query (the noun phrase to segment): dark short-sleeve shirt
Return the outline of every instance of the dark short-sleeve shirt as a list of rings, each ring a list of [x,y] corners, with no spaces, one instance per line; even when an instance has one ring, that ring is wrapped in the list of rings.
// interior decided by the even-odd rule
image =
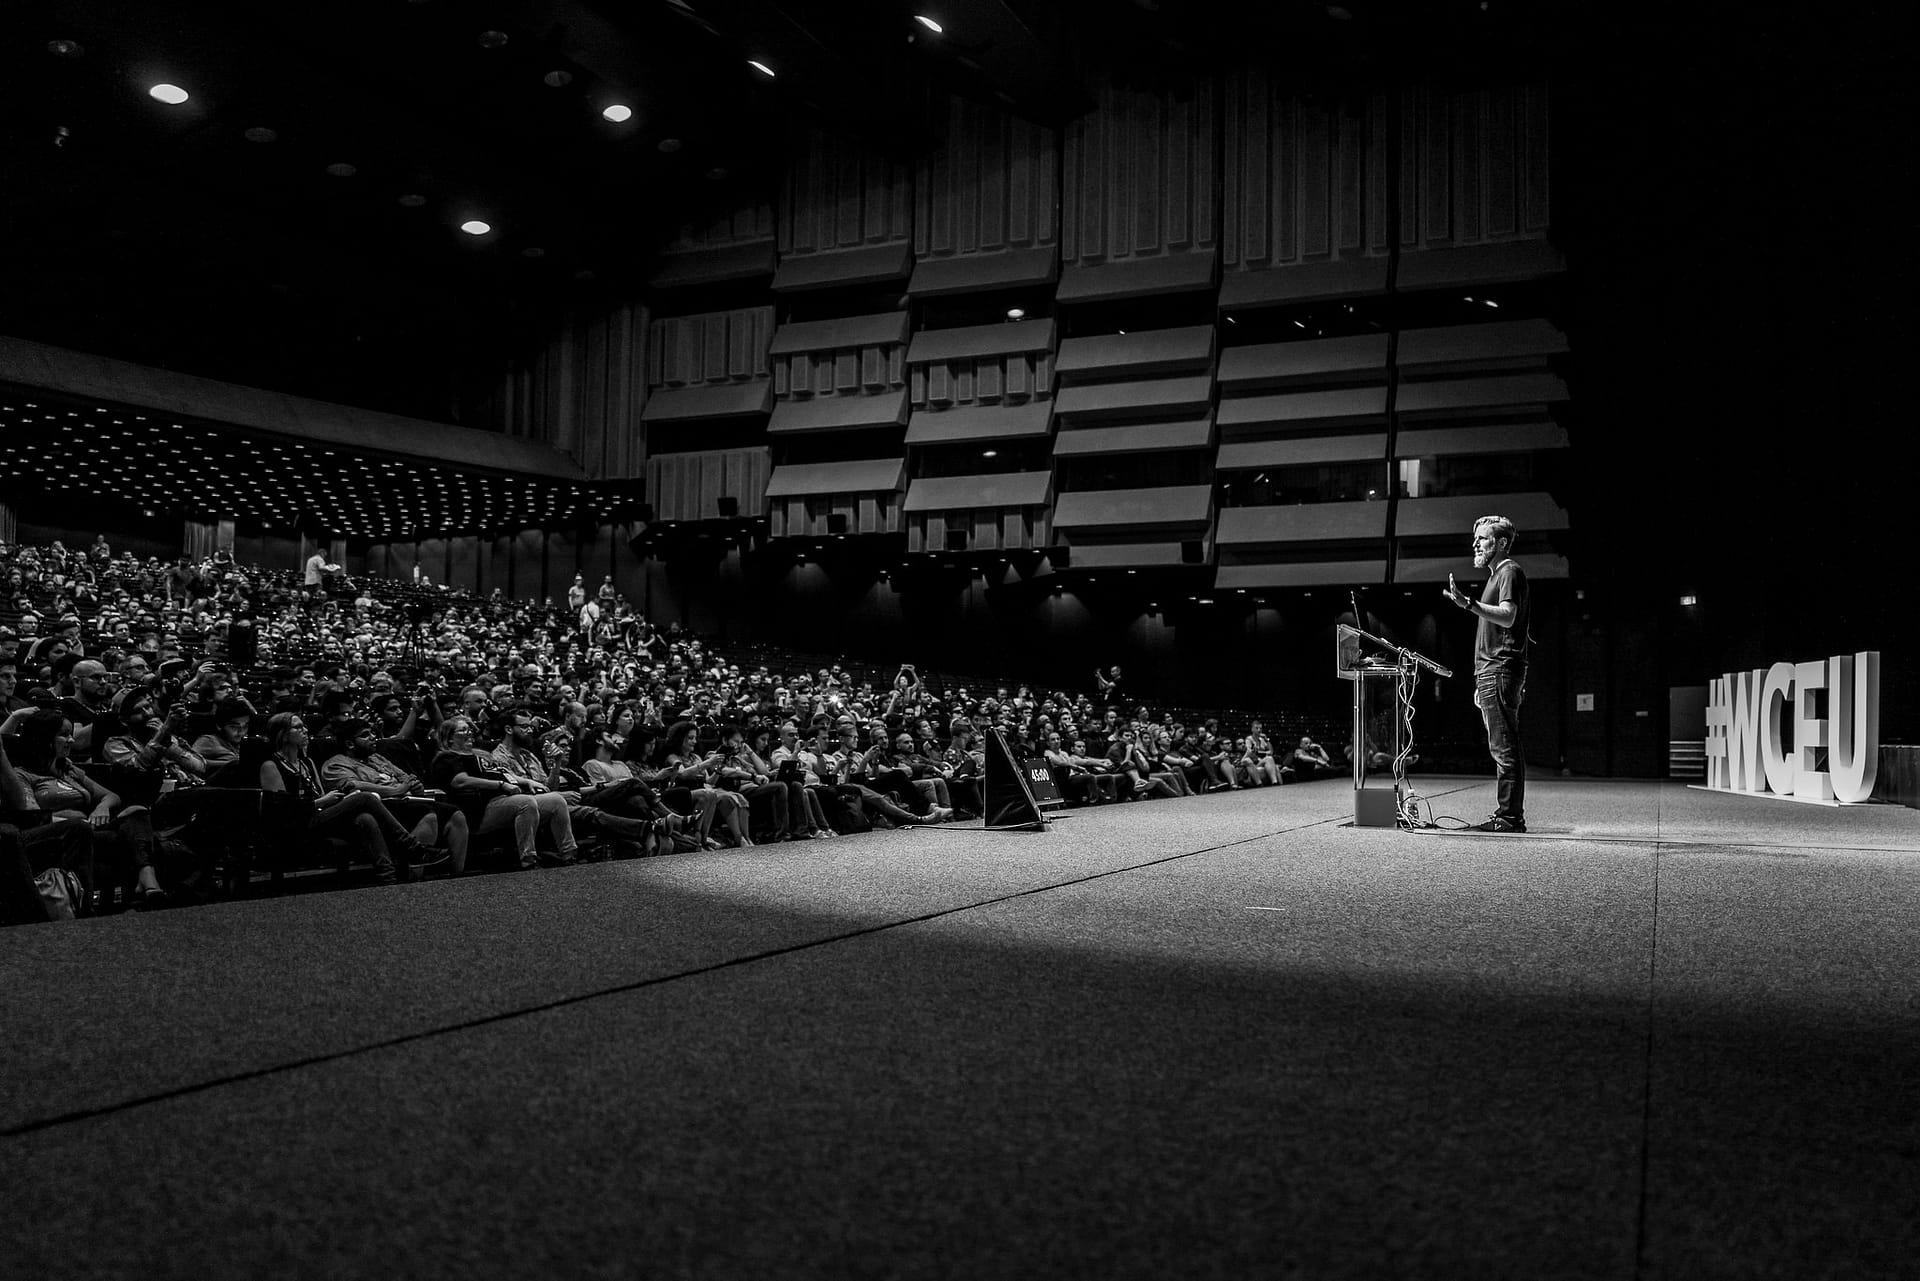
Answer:
[[[495,793],[455,788],[453,782],[455,774],[465,773],[472,777],[505,782],[504,774],[487,764],[475,754],[440,751],[431,761],[429,782],[431,786],[447,793],[450,799],[468,815],[470,821],[476,823]]]
[[[1516,561],[1508,558],[1493,570],[1479,598],[1482,605],[1496,606],[1509,599],[1515,607],[1515,618],[1512,627],[1500,627],[1483,616],[1478,617],[1474,650],[1475,674],[1501,672],[1517,675],[1525,675],[1528,658],[1527,650],[1530,628],[1530,593],[1527,579]]]

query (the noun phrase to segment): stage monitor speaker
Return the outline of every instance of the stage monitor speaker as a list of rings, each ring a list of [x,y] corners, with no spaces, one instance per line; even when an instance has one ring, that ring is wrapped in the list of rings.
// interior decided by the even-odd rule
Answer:
[[[1027,771],[1016,758],[1000,730],[991,728],[984,737],[985,762],[984,825],[987,830],[1047,829],[1048,822],[1036,797]],[[1042,763],[1039,772],[1051,786],[1051,776]]]
[[[739,513],[739,499],[735,496],[726,495],[717,497],[717,506],[720,517],[730,519],[738,517]]]
[[[1203,563],[1203,545],[1201,540],[1183,540],[1180,544],[1180,551],[1181,563],[1190,565]]]
[[[947,529],[945,533],[945,548],[949,551],[967,551],[970,539],[969,531],[962,529]]]
[[[1368,786],[1355,789],[1355,816],[1354,825],[1358,827],[1396,827],[1398,813],[1398,796],[1397,787],[1380,787]]]
[[[847,533],[849,522],[846,513],[829,513],[826,517],[826,527],[828,535],[843,535]]]

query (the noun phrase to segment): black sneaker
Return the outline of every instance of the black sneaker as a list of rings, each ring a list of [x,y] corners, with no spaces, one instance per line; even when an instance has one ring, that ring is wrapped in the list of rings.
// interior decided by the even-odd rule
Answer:
[[[1494,815],[1484,822],[1473,826],[1470,830],[1483,832],[1506,833],[1525,833],[1527,829],[1524,821]]]

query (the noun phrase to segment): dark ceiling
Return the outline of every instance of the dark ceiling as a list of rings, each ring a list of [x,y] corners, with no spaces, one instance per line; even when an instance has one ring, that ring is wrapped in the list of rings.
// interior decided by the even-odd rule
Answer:
[[[751,190],[773,190],[785,131],[797,122],[824,122],[905,156],[920,146],[936,89],[999,101],[1032,118],[1061,123],[1091,105],[1079,87],[1101,65],[1208,69],[1255,46],[1330,80],[1412,63],[1534,59],[1564,25],[1565,4],[1521,7],[1478,0],[1230,3],[1223,0],[302,0],[230,6],[130,0],[35,0],[10,6],[0,37],[0,332],[220,379],[445,420],[464,377],[490,367],[570,300],[633,292],[654,253],[683,225]],[[187,103],[164,106],[147,92],[162,80],[189,90]],[[610,124],[599,113],[615,101],[632,107],[632,120]],[[494,228],[477,238],[457,229],[475,216]],[[915,21],[919,12],[943,23],[938,36]]]
[[[1868,3],[1815,16],[1724,4],[1630,8],[1580,0],[346,0],[236,5],[129,0],[19,0],[0,21],[0,333],[252,386],[444,421],[569,303],[638,295],[652,258],[680,227],[751,192],[774,194],[788,129],[819,122],[908,157],[925,144],[938,95],[949,90],[1062,124],[1091,105],[1084,88],[1108,73],[1214,72],[1253,53],[1283,63],[1310,88],[1421,76],[1546,75],[1554,89],[1555,234],[1572,266],[1568,291],[1582,414],[1606,427],[1588,461],[1623,487],[1658,453],[1678,517],[1720,528],[1718,490],[1749,491],[1765,463],[1728,461],[1717,425],[1744,438],[1822,420],[1869,435],[1901,415],[1885,371],[1908,347],[1912,253],[1894,122],[1911,118],[1910,38],[1891,7]],[[146,94],[161,79],[189,89],[189,102],[167,107]],[[1856,511],[1866,504],[1835,469],[1823,485]],[[1742,483],[1704,486],[1685,478],[1746,467]],[[635,110],[624,125],[600,118],[614,100]],[[479,238],[457,230],[472,215],[495,228]],[[944,24],[937,36],[914,21],[919,11]]]

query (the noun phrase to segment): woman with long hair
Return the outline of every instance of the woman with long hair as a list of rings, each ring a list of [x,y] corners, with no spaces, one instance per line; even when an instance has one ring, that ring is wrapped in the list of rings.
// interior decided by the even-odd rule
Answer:
[[[659,746],[657,760],[671,782],[689,788],[699,816],[698,830],[703,842],[712,841],[711,829],[716,819],[722,823],[737,848],[753,845],[747,830],[747,805],[745,797],[717,787],[720,758],[717,753],[702,758],[690,741],[697,727],[690,721],[679,721],[669,728]]]
[[[376,794],[347,787],[325,788],[318,766],[307,754],[309,736],[302,713],[280,712],[268,718],[265,737],[269,754],[259,768],[259,785],[277,809],[284,828],[311,838],[337,837],[346,840],[359,856],[371,862],[380,885],[419,878],[413,864],[426,862],[430,855]]]
[[[15,770],[30,789],[37,807],[56,821],[84,821],[93,829],[96,869],[101,863],[133,870],[133,903],[138,910],[166,906],[169,897],[161,884],[157,866],[161,848],[146,806],[123,806],[120,796],[89,777],[71,758],[73,731],[72,722],[58,709],[36,709],[8,719],[17,729]]]
[[[669,808],[647,782],[638,776],[631,764],[616,755],[625,747],[624,741],[597,727],[588,727],[580,737],[585,760],[580,772],[589,787],[582,792],[582,802],[617,814],[647,821],[651,827],[639,841],[643,853],[667,854],[675,851],[673,837],[689,820]]]
[[[455,801],[467,813],[470,829],[477,837],[511,829],[520,868],[529,869],[539,866],[538,831],[544,824],[556,846],[555,861],[562,866],[577,862],[577,844],[567,803],[560,793],[552,791],[530,793],[488,762],[475,745],[473,723],[466,716],[450,716],[434,732],[437,751],[430,766],[430,781]]]

